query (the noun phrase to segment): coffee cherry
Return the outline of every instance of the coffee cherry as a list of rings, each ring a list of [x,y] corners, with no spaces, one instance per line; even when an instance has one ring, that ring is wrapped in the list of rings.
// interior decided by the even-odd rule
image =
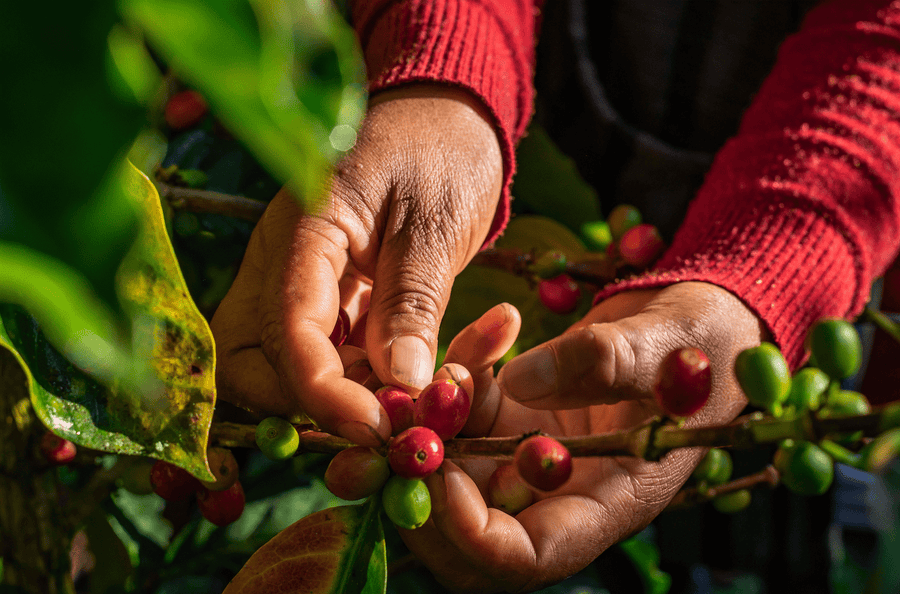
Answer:
[[[735,364],[735,372],[739,383],[751,404],[758,407],[769,410],[777,416],[782,413],[782,404],[786,399],[791,389],[791,376],[787,364],[778,348],[773,344],[764,342],[758,346],[744,350],[737,356]]]
[[[514,462],[519,475],[531,486],[542,491],[552,491],[562,486],[571,477],[572,467],[571,456],[567,448],[554,438],[542,435],[534,435],[520,442],[516,448],[514,456]]]
[[[350,322],[348,314],[343,308],[339,308],[338,316],[329,338],[332,343],[335,347],[341,346],[346,340],[350,332]]]
[[[258,424],[256,431],[256,443],[265,456],[273,460],[282,460],[292,457],[295,453],[299,445],[299,436],[293,425],[286,420],[278,417],[268,417]]]
[[[828,395],[827,402],[819,414],[823,417],[836,417],[841,416],[864,415],[871,412],[871,407],[865,396],[858,392],[847,390],[839,390]],[[841,442],[851,442],[859,440],[863,437],[863,431],[841,433],[831,436],[834,439]]]
[[[471,406],[471,399],[464,389],[453,380],[445,379],[434,381],[422,390],[415,404],[415,424],[432,429],[442,441],[456,436],[465,424],[468,418]]]
[[[809,496],[822,494],[827,491],[833,480],[834,471],[832,458],[823,450],[814,444],[807,441],[799,441],[787,440],[776,453],[773,463],[776,469],[780,472],[782,483],[795,493]]]
[[[426,427],[413,427],[402,432],[391,440],[388,450],[388,461],[391,468],[395,473],[405,478],[423,478],[429,475],[441,465],[444,457],[444,444],[434,431]]]
[[[554,278],[564,273],[567,260],[566,255],[562,252],[557,250],[553,250],[545,253],[538,258],[532,266],[532,271],[541,279],[549,279]]]
[[[792,378],[790,391],[785,403],[792,406],[798,411],[807,410],[816,410],[822,405],[822,395],[828,387],[830,381],[828,376],[822,370],[812,367],[807,367],[798,371]]]
[[[428,519],[431,513],[431,497],[426,485],[421,479],[410,479],[397,475],[393,475],[386,481],[382,494],[382,504],[388,518],[398,527],[411,530],[423,526]]]
[[[198,491],[203,488],[199,480],[185,470],[165,461],[159,460],[151,467],[150,479],[154,492],[167,501],[184,501],[188,499]]]
[[[642,223],[642,217],[638,209],[631,205],[623,204],[615,207],[608,216],[607,220],[613,239],[617,241],[630,229]]]
[[[618,250],[623,260],[630,265],[640,268],[645,268],[655,261],[662,253],[665,248],[663,240],[656,227],[649,224],[640,224],[626,231],[619,241]]]
[[[519,475],[514,464],[505,464],[498,467],[491,475],[488,485],[488,493],[490,502],[492,506],[513,516],[531,505],[534,499],[534,495],[528,485]]]
[[[200,122],[206,114],[208,110],[207,104],[204,98],[199,92],[192,90],[186,90],[173,95],[166,104],[164,112],[165,121],[172,130],[182,130],[193,126]]]
[[[542,280],[538,285],[538,294],[541,301],[548,309],[557,314],[568,314],[575,310],[579,302],[581,294],[581,290],[577,283],[567,275],[563,274],[553,278]]]
[[[612,233],[608,223],[605,221],[600,220],[598,221],[593,221],[583,224],[581,228],[581,236],[589,250],[597,252],[605,252],[609,246],[613,241]]]
[[[416,405],[411,396],[402,388],[393,386],[385,386],[375,391],[375,396],[387,413],[392,427],[392,435],[396,435],[412,427],[415,423],[414,419],[415,417]]]
[[[865,445],[860,452],[860,461],[859,468],[871,473],[879,474],[885,471],[888,467],[900,454],[900,428],[895,428],[884,432]]]
[[[731,456],[727,451],[718,448],[714,448],[709,450],[705,456],[694,470],[692,477],[699,482],[704,481],[711,485],[718,485],[727,482],[731,477],[733,469],[733,464]]]
[[[660,367],[654,389],[654,394],[659,405],[667,414],[679,417],[686,417],[701,409],[708,400],[711,390],[711,373],[709,359],[702,350],[691,347],[684,347],[671,352],[664,359]]]
[[[387,460],[372,448],[360,446],[355,446],[342,451],[336,454],[329,464],[324,475],[324,481],[327,488],[336,496],[349,501],[359,500],[369,496],[381,489],[391,474]]]
[[[42,437],[40,445],[41,452],[48,462],[53,465],[65,465],[70,463],[74,458],[77,452],[75,444],[68,440],[57,435],[50,431],[46,431]]]
[[[204,487],[212,491],[222,491],[231,487],[238,478],[239,474],[239,467],[237,461],[230,449],[219,447],[210,447],[207,451],[207,459],[211,471],[216,478],[212,481],[201,481]]]
[[[736,513],[747,508],[751,502],[752,497],[751,492],[747,489],[740,490],[720,495],[714,498],[712,502],[714,508],[721,513]]]
[[[197,492],[197,498],[198,506],[203,517],[217,526],[222,527],[234,522],[240,518],[245,508],[245,495],[240,481],[238,480],[227,489],[222,491],[213,491],[203,488]]]
[[[833,318],[821,320],[814,325],[807,338],[808,346],[811,351],[817,366],[834,379],[840,380],[854,375],[861,365],[862,357],[862,348],[859,336],[853,325],[845,320]]]

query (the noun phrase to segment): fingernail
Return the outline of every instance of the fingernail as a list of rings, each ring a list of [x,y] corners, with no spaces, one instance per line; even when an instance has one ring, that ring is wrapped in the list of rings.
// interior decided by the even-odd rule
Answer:
[[[502,391],[512,399],[522,402],[533,400],[551,395],[557,388],[557,370],[555,358],[550,348],[537,348],[514,358],[503,366],[498,378]]]
[[[337,433],[346,439],[358,445],[376,447],[384,445],[386,441],[376,429],[365,423],[357,421],[346,421],[337,427]]]
[[[390,371],[396,381],[420,390],[429,384],[433,375],[433,363],[430,350],[424,341],[416,336],[409,335],[396,338],[391,344],[391,352]]]

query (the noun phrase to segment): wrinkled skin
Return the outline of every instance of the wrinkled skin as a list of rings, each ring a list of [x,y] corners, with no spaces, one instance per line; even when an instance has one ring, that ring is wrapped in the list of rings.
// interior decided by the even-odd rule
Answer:
[[[747,403],[732,372],[734,359],[741,350],[757,345],[766,336],[756,316],[728,291],[706,283],[689,282],[660,289],[621,293],[595,306],[584,319],[561,336],[510,361],[494,381],[491,366],[513,342],[520,323],[517,311],[509,305],[496,307],[455,338],[446,359],[470,371],[475,387],[473,412],[463,433],[470,436],[519,434],[539,427],[552,435],[582,435],[628,429],[660,412],[651,391],[657,369],[667,353],[682,346],[697,346],[708,354],[713,372],[713,392],[706,406],[687,420],[686,426],[723,424],[733,419]],[[496,464],[489,461],[446,461],[440,471],[427,479],[434,505],[431,521],[421,529],[403,532],[404,540],[446,586],[458,592],[529,591],[561,580],[585,567],[609,546],[646,526],[678,491],[705,451],[699,447],[672,451],[658,463],[628,458],[576,458],[572,479],[557,492],[539,497],[537,502],[514,517],[485,505],[486,485]],[[540,383],[535,374],[556,379],[543,395],[528,394],[526,388]]]
[[[438,328],[454,279],[483,244],[494,215],[502,184],[502,161],[496,132],[483,108],[462,91],[436,86],[413,86],[380,94],[373,100],[353,151],[336,168],[327,209],[319,213],[303,213],[285,192],[276,196],[255,230],[236,281],[211,322],[217,345],[217,385],[221,398],[257,412],[289,417],[307,414],[324,429],[362,445],[378,446],[390,437],[390,422],[372,393],[381,384],[405,385],[414,393],[431,381]],[[688,425],[721,423],[732,419],[745,405],[731,371],[737,352],[760,342],[764,333],[756,316],[726,290],[704,283],[682,283],[663,289],[623,293],[599,304],[567,333],[512,360],[494,380],[492,366],[514,341],[522,320],[512,306],[497,306],[455,338],[439,376],[453,377],[474,393],[472,412],[462,435],[508,435],[539,428],[554,435],[579,435],[629,428],[658,412],[650,388],[664,354],[681,346],[698,346],[709,355],[713,368],[713,394],[708,405],[688,421]],[[576,462],[572,480],[557,493],[541,499],[514,518],[485,506],[483,494],[494,465],[490,462],[446,463],[427,480],[435,503],[432,518],[424,528],[402,534],[410,547],[447,587],[461,591],[523,591],[555,582],[582,568],[609,546],[651,522],[686,479],[703,452],[693,448],[672,453],[658,463],[621,458],[580,458]],[[354,321],[369,306],[365,353],[353,346],[334,347],[328,339],[341,305]],[[529,394],[527,389],[541,386],[544,393]]]
[[[327,208],[319,214],[304,213],[285,191],[276,196],[254,231],[237,278],[210,323],[217,342],[217,383],[222,399],[261,413],[294,416],[306,413],[324,429],[363,445],[377,446],[390,436],[390,423],[371,391],[344,377],[340,356],[328,338],[335,322],[339,305],[343,305],[354,321],[369,302],[366,342],[370,362],[382,383],[405,386],[415,393],[432,381],[439,323],[449,298],[452,281],[483,245],[492,222],[502,186],[503,165],[497,136],[483,107],[461,90],[440,86],[415,86],[379,94],[372,102],[353,151],[338,165],[331,184]]]

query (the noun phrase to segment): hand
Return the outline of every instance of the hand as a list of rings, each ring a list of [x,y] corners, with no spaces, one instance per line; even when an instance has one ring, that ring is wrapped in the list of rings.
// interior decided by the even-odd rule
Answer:
[[[495,308],[455,338],[446,358],[471,370],[475,386],[475,407],[465,430],[468,435],[513,435],[539,428],[552,435],[565,436],[611,432],[633,427],[660,412],[651,393],[657,370],[666,353],[683,346],[698,346],[710,357],[713,374],[713,392],[707,405],[687,421],[686,426],[723,424],[733,419],[747,404],[732,372],[734,359],[741,350],[757,345],[766,335],[761,323],[743,303],[723,288],[693,281],[659,289],[621,293],[595,306],[583,320],[559,337],[516,357],[501,369],[497,382],[492,381],[490,367],[514,341],[519,315],[509,306]],[[561,580],[587,566],[608,547],[645,527],[668,503],[688,477],[704,452],[700,447],[672,451],[657,462],[625,457],[576,458],[571,480],[550,496],[539,496],[537,502],[514,517],[485,505],[486,483],[497,463],[489,461],[444,462],[441,471],[426,479],[434,501],[431,521],[416,531],[402,531],[404,540],[445,585],[456,591],[529,591]]]
[[[432,380],[439,322],[446,307],[453,279],[479,250],[490,228],[502,186],[502,158],[495,130],[480,103],[460,88],[422,85],[387,92],[374,96],[352,152],[338,165],[332,179],[328,204],[320,214],[306,214],[284,190],[275,197],[254,231],[238,276],[210,323],[217,342],[217,385],[222,398],[257,412],[291,417],[305,413],[324,429],[365,446],[383,443],[390,435],[390,423],[371,391],[344,377],[340,354],[328,340],[341,305],[355,318],[368,300],[366,346],[372,366],[381,381],[418,391]]]

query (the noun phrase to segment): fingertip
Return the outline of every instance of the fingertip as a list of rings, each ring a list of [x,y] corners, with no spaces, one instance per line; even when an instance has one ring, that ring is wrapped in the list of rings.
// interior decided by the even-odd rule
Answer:
[[[391,378],[394,382],[402,386],[413,388],[414,391],[420,391],[432,381],[434,366],[434,360],[430,348],[421,337],[414,335],[404,335],[396,338],[391,342],[389,350],[390,354],[389,367]]]

